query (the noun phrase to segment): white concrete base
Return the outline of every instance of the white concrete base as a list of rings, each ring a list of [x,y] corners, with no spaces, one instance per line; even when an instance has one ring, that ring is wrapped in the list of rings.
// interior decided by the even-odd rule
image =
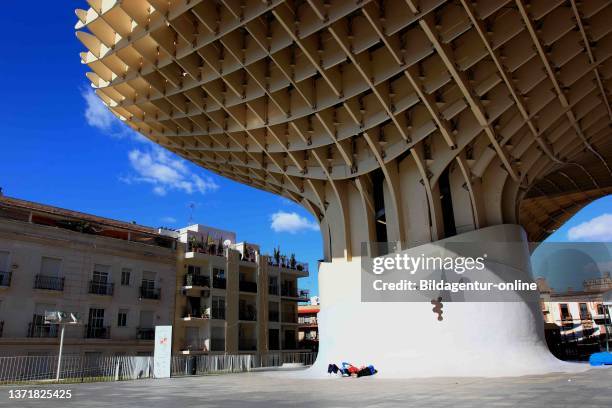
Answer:
[[[350,362],[356,365],[374,365],[378,371],[377,378],[441,377],[482,377],[515,376],[556,372],[582,371],[589,368],[587,364],[574,364],[560,361],[549,352],[544,339],[543,321],[538,303],[514,302],[449,302],[444,304],[443,321],[438,321],[429,302],[362,303],[360,288],[360,263],[357,259],[349,262],[335,260],[331,263],[322,263],[319,270],[321,309],[318,319],[321,342],[317,362],[303,375],[314,377],[326,377],[328,363]],[[493,240],[504,242],[524,242],[524,233],[519,225],[501,225],[459,235],[448,240],[466,241]],[[528,262],[529,254],[526,250],[523,259],[516,259],[515,267]],[[420,254],[422,247],[409,249]]]

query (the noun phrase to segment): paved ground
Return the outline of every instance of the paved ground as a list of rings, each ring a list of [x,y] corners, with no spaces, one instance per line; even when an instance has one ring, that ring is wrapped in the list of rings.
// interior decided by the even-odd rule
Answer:
[[[455,408],[472,407],[549,407],[553,408],[568,407],[612,407],[612,368],[602,368],[578,374],[556,374],[510,378],[484,379],[451,379],[385,380],[374,377],[354,379],[350,378],[332,378],[324,380],[297,380],[278,373],[251,373],[213,376],[118,382],[21,387],[25,389],[71,389],[72,400],[51,400],[9,399],[9,392],[13,387],[0,387],[0,407],[77,407],[81,408],[108,407],[152,408],[165,407],[310,407],[451,407]]]

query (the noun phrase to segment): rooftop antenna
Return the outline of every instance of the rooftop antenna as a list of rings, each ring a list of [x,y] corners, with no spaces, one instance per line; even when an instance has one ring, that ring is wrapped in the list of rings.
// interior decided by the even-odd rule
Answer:
[[[193,214],[195,206],[195,203],[193,202],[192,201],[189,205],[190,211],[190,215],[188,223],[188,225],[192,225],[193,223]]]

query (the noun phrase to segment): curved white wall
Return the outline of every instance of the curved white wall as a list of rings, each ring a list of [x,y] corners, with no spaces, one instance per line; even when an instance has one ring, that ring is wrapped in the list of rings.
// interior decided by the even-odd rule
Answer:
[[[454,376],[514,376],[586,369],[587,365],[561,362],[549,353],[544,338],[543,321],[538,303],[514,302],[497,303],[474,302],[448,302],[444,304],[443,320],[439,322],[430,302],[362,303],[360,290],[361,278],[360,263],[357,257],[352,262],[338,261],[320,264],[319,277],[321,309],[319,314],[320,348],[316,363],[307,372],[307,376],[327,376],[327,363],[351,362],[356,365],[373,364],[379,371],[378,377],[396,378]],[[504,242],[525,242],[522,227],[515,225],[499,225],[455,236],[445,241]],[[524,256],[511,256],[514,267],[528,268],[529,254],[525,246]],[[424,247],[415,247],[407,251],[420,254]]]

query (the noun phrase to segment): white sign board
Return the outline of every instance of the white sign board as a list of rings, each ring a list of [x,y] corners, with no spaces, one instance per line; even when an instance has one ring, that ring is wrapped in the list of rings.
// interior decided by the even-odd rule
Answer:
[[[156,326],[155,331],[154,365],[154,378],[166,378],[170,377],[171,361],[172,326]]]

